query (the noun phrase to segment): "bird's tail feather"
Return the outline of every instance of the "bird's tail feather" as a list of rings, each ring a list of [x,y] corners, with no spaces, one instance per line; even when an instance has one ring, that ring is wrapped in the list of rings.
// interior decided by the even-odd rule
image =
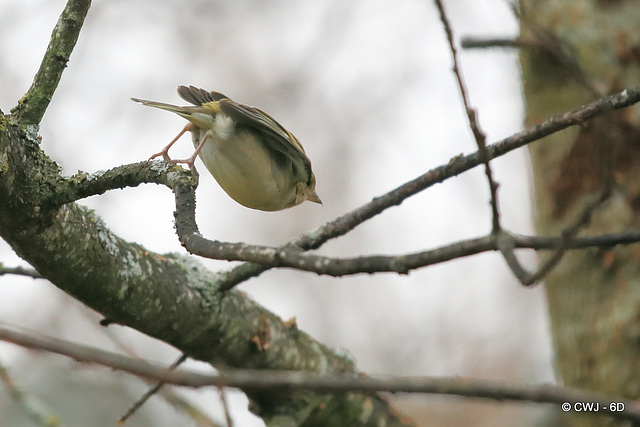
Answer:
[[[188,108],[187,108],[170,104],[159,102],[134,98],[130,98],[135,102],[137,102],[142,104],[148,106],[165,110],[173,112],[182,115],[191,113]]]

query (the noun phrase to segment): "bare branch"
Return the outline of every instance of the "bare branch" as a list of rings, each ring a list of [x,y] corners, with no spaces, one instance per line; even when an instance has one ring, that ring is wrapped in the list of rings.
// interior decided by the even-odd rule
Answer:
[[[219,395],[222,406],[224,411],[225,417],[226,427],[233,427],[233,422],[231,417],[230,410],[226,396],[226,392],[224,387],[219,387]]]
[[[45,407],[44,403],[32,396],[27,394],[15,384],[8,371],[5,367],[0,365],[0,380],[4,385],[9,394],[14,401],[21,406],[27,415],[36,425],[44,427],[56,427],[61,425],[60,418],[51,411],[51,409]]]
[[[0,276],[7,275],[9,274],[30,277],[34,279],[40,279],[45,278],[39,274],[36,270],[31,268],[17,267],[6,267],[0,264]]]
[[[194,192],[198,182],[190,172],[178,166],[161,161],[149,162],[145,161],[136,163],[117,167],[104,171],[99,171],[92,174],[81,172],[69,178],[61,179],[42,200],[37,202],[38,208],[45,208],[58,207],[90,196],[99,195],[111,190],[138,186],[145,183],[163,184],[174,191],[180,191],[183,186],[189,187]]]
[[[82,362],[99,364],[147,378],[151,378],[173,384],[197,388],[210,386],[237,387],[244,389],[279,391],[304,390],[320,390],[333,393],[350,391],[371,392],[378,391],[439,394],[498,400],[507,400],[557,404],[568,403],[572,405],[577,403],[592,402],[608,408],[612,404],[623,404],[624,410],[620,412],[606,412],[606,415],[621,419],[640,420],[640,409],[634,401],[604,394],[578,391],[549,385],[535,386],[515,386],[493,381],[457,378],[409,377],[396,377],[374,378],[362,376],[321,376],[289,371],[231,371],[227,374],[219,375],[207,375],[184,370],[175,370],[148,362],[74,343],[0,325],[0,339],[30,348],[61,354]]]
[[[58,20],[53,32],[43,60],[30,88],[18,105],[11,111],[20,123],[35,125],[39,124],[51,100],[77,41],[85,19],[91,4],[91,0],[69,0]]]
[[[479,48],[509,47],[514,48],[527,49],[539,57],[547,58],[549,62],[563,69],[572,74],[576,81],[582,85],[595,97],[602,96],[593,81],[583,69],[575,53],[576,49],[567,40],[560,37],[553,29],[541,27],[535,23],[530,21],[518,13],[516,13],[522,28],[526,28],[531,33],[527,36],[522,36],[512,39],[486,39],[467,37],[462,39],[461,46],[466,49]]]
[[[486,147],[486,134],[481,130],[477,120],[477,113],[475,109],[471,107],[464,82],[457,55],[457,50],[453,38],[453,32],[441,0],[435,0],[436,5],[446,34],[453,62],[453,70],[463,102],[469,123],[471,129],[478,147],[478,154],[485,167],[485,173],[489,185],[490,193],[490,202],[492,209],[492,233],[498,233],[501,229],[497,190],[498,186],[493,178],[493,174],[490,165],[490,159]]]
[[[204,427],[221,427],[218,423],[214,422],[209,416],[191,402],[170,388],[159,389],[159,395],[172,406],[188,416],[197,426]],[[112,328],[107,328],[100,326],[99,332],[105,336],[119,349],[131,357],[140,358],[132,347],[121,340],[119,335],[114,333]],[[89,316],[88,312],[84,311],[83,314],[92,325],[98,327],[93,316]],[[181,359],[185,356],[183,353],[177,361]],[[150,384],[154,381],[147,381]]]
[[[159,381],[152,387],[133,404],[129,409],[117,422],[118,425],[123,425],[126,421],[129,418],[152,396],[158,392],[165,384],[163,381]],[[175,362],[170,365],[169,369],[173,370],[181,364],[187,359],[186,355],[182,354]]]
[[[337,276],[352,274],[386,271],[404,274],[413,269],[489,250],[499,250],[498,240],[489,236],[456,243],[429,251],[391,256],[375,256],[352,258],[333,258],[303,253],[321,246],[329,240],[345,234],[360,224],[409,197],[433,185],[481,164],[480,151],[470,155],[456,157],[447,164],[434,169],[417,178],[318,228],[297,237],[284,246],[276,247],[231,243],[209,240],[200,235],[195,219],[195,182],[188,172],[178,167],[160,162],[144,162],[119,167],[92,175],[83,174],[62,182],[50,198],[43,201],[43,205],[57,205],[95,194],[101,194],[109,189],[136,186],[143,182],[151,182],[165,185],[173,189],[176,197],[176,229],[183,245],[192,253],[209,258],[250,262],[225,273],[222,286],[226,290],[273,267],[284,267]],[[527,129],[486,147],[489,159],[493,159],[541,138],[571,126],[578,125],[590,119],[616,109],[624,108],[640,101],[640,90],[636,88],[601,98],[574,111],[549,119],[541,124]],[[601,241],[608,246],[637,240],[633,232],[595,237],[565,243],[567,248],[585,247],[583,241]],[[514,247],[547,248],[560,248],[561,238],[541,238],[521,236]],[[531,244],[526,245],[524,239]]]
[[[489,38],[463,37],[461,40],[461,47],[464,49],[487,48],[506,47],[513,48],[534,47],[540,47],[540,43],[536,41],[526,40],[521,37],[513,38]]]
[[[315,249],[329,240],[347,233],[358,225],[391,207],[400,204],[405,199],[437,183],[475,167],[481,163],[480,154],[477,152],[470,155],[457,157],[447,164],[434,169],[417,178],[326,224],[291,241],[289,247],[273,248],[235,244],[231,247],[225,245],[221,242],[207,240],[197,232],[197,226],[188,219],[184,217],[183,228],[177,227],[178,234],[185,247],[192,253],[213,259],[242,260],[262,264],[262,266],[244,265],[229,272],[228,279],[241,280],[257,275],[271,267],[277,266],[295,268],[323,274],[336,274],[327,272],[332,268],[343,268],[345,260],[326,257],[315,257],[304,253],[299,249],[306,250]],[[617,94],[605,97],[571,112],[551,118],[539,125],[531,127],[487,147],[489,158],[493,159],[515,149],[571,126],[579,125],[592,118],[613,110],[627,107],[640,101],[640,88],[625,90]],[[405,267],[403,262],[396,262],[394,267],[374,271],[393,271],[402,272]],[[340,275],[371,271],[365,266],[359,271],[351,270],[347,272],[342,271]],[[363,257],[361,263],[370,264],[372,257]],[[377,257],[376,262],[385,257]],[[235,286],[231,281],[228,286]]]
[[[574,222],[570,224],[563,230],[562,235],[559,239],[559,243],[554,253],[545,260],[534,273],[527,272],[521,265],[513,252],[515,246],[515,239],[505,233],[501,237],[498,241],[498,247],[510,268],[514,274],[522,284],[527,286],[534,284],[546,276],[560,261],[568,249],[570,244],[575,241],[575,238],[578,232],[589,223],[592,213],[599,207],[610,197],[611,191],[611,186],[603,190],[598,198],[585,206]]]
[[[354,361],[318,342],[292,324],[288,324],[241,292],[221,292],[219,282],[225,273],[212,273],[191,257],[175,254],[156,254],[139,245],[127,242],[115,235],[93,211],[72,202],[59,207],[42,205],[43,200],[55,200],[46,193],[57,193],[60,188],[72,185],[60,175],[59,168],[42,154],[35,136],[10,122],[0,133],[0,156],[6,163],[0,172],[0,234],[18,253],[52,283],[105,316],[110,322],[126,325],[171,344],[192,358],[210,363],[214,366],[314,371],[320,374],[358,376]],[[315,410],[320,407],[345,417],[353,425],[371,423],[406,424],[392,409],[384,397],[370,393],[330,394],[319,392],[291,392],[256,391],[244,390],[268,424],[277,416],[312,421],[320,416]],[[170,186],[179,194],[194,192],[191,175],[169,166],[144,163],[135,168],[165,168],[166,181],[180,180],[188,175],[184,183]],[[262,340],[259,347],[253,338],[260,336]],[[364,407],[368,413],[362,422]]]

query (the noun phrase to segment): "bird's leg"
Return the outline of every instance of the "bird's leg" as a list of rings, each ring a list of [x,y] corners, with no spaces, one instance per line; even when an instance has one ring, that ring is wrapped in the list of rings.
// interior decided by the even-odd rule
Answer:
[[[187,164],[192,171],[197,174],[194,164],[196,158],[202,149],[208,138],[208,133],[205,132],[205,134],[196,148],[193,154],[190,158],[186,159],[178,160],[166,160],[170,163],[176,164],[181,163]]]
[[[177,141],[183,135],[188,131],[192,130],[194,125],[192,123],[188,123],[170,143],[166,146],[158,153],[152,155],[149,159],[149,161],[157,157],[162,156],[163,160],[174,163],[169,156],[168,151]]]

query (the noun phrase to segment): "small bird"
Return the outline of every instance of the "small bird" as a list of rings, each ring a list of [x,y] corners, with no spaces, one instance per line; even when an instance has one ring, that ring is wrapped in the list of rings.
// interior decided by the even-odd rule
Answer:
[[[310,161],[295,136],[262,110],[233,101],[219,92],[211,92],[191,86],[178,86],[177,91],[179,96],[194,106],[179,106],[153,101],[131,98],[135,102],[176,113],[190,122],[164,149],[149,159],[161,156],[167,161],[173,163],[185,163],[193,169],[195,158],[199,155],[204,164],[225,192],[235,201],[248,208],[266,211],[278,211],[298,205],[306,200],[322,204],[315,190],[316,180],[312,170]],[[187,131],[191,132],[195,151],[189,159],[173,160],[168,156],[168,150]]]

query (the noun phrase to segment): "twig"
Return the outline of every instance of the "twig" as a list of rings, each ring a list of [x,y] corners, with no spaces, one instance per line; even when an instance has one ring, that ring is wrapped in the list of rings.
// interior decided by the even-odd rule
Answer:
[[[148,399],[159,391],[165,384],[163,381],[159,381],[156,385],[151,388],[137,400],[121,418],[117,422],[118,425],[123,425],[129,417],[133,415]],[[174,363],[170,365],[169,369],[172,370],[176,368],[181,364],[187,359],[186,355],[182,354]]]
[[[441,21],[443,24],[452,57],[453,65],[453,70],[463,102],[469,123],[471,129],[478,147],[478,153],[480,160],[485,165],[485,173],[489,185],[490,193],[490,202],[492,209],[492,233],[498,233],[501,229],[497,190],[498,186],[494,179],[490,165],[490,157],[487,151],[486,144],[486,134],[481,130],[477,120],[477,113],[475,109],[471,107],[468,97],[467,92],[457,56],[457,52],[453,38],[453,32],[441,0],[434,0],[439,12]]]
[[[640,420],[640,407],[636,402],[618,397],[598,393],[586,392],[548,385],[534,386],[514,386],[495,381],[460,378],[406,377],[373,378],[362,376],[319,376],[302,372],[280,371],[250,371],[240,370],[218,375],[207,375],[184,370],[174,370],[137,359],[74,343],[8,327],[0,323],[0,339],[30,348],[64,355],[85,363],[96,363],[115,369],[173,384],[198,388],[207,386],[236,387],[246,390],[267,390],[271,392],[301,390],[318,390],[328,393],[334,393],[351,391],[370,392],[377,391],[440,394],[499,400],[506,400],[573,405],[588,402],[609,408],[613,404],[618,404],[617,409],[621,412],[606,411],[605,415],[620,419]]]
[[[6,275],[8,274],[25,276],[30,277],[34,279],[40,279],[45,278],[38,273],[35,269],[30,269],[22,267],[5,267],[0,263],[0,276]]]
[[[18,403],[24,410],[30,419],[39,426],[48,427],[55,427],[60,426],[61,422],[59,417],[52,413],[50,409],[44,408],[44,404],[33,397],[28,395],[14,383],[8,371],[4,366],[0,365],[0,379],[14,401]]]
[[[194,421],[196,425],[203,427],[221,427],[215,422],[192,403],[180,395],[176,393],[171,389],[163,389],[160,393],[164,400],[190,417]],[[122,342],[119,336],[111,332],[111,328],[100,327],[100,333],[106,335],[116,347],[128,355],[134,357],[139,357],[131,347]],[[88,312],[83,312],[91,324],[95,325],[95,318],[90,316]]]
[[[222,387],[218,387],[220,401],[222,405],[225,416],[226,427],[233,427],[233,422],[230,413],[229,406],[227,401],[225,389]]]
[[[611,188],[603,190],[599,197],[592,202],[586,204],[582,211],[575,221],[564,229],[554,253],[545,260],[534,273],[527,272],[518,261],[513,251],[515,247],[515,240],[510,236],[504,233],[498,241],[498,247],[511,270],[521,283],[526,286],[534,284],[546,276],[559,262],[569,248],[570,244],[575,241],[575,238],[578,232],[589,223],[592,213],[599,207],[610,197]]]
[[[599,196],[594,200],[587,202],[576,219],[565,227],[561,233],[561,241],[555,252],[545,259],[535,272],[529,273],[522,267],[513,251],[514,247],[511,236],[504,233],[498,241],[500,250],[512,271],[522,284],[526,286],[534,284],[546,276],[560,261],[566,252],[571,241],[574,240],[582,228],[586,227],[590,222],[593,212],[601,206],[612,194],[615,182],[613,160],[613,156],[605,156],[605,160],[601,163],[602,169],[602,189]]]
[[[513,38],[487,38],[463,37],[461,40],[461,47],[464,49],[491,48],[502,47],[516,48],[531,47],[540,47],[540,42],[525,39],[521,37]]]

